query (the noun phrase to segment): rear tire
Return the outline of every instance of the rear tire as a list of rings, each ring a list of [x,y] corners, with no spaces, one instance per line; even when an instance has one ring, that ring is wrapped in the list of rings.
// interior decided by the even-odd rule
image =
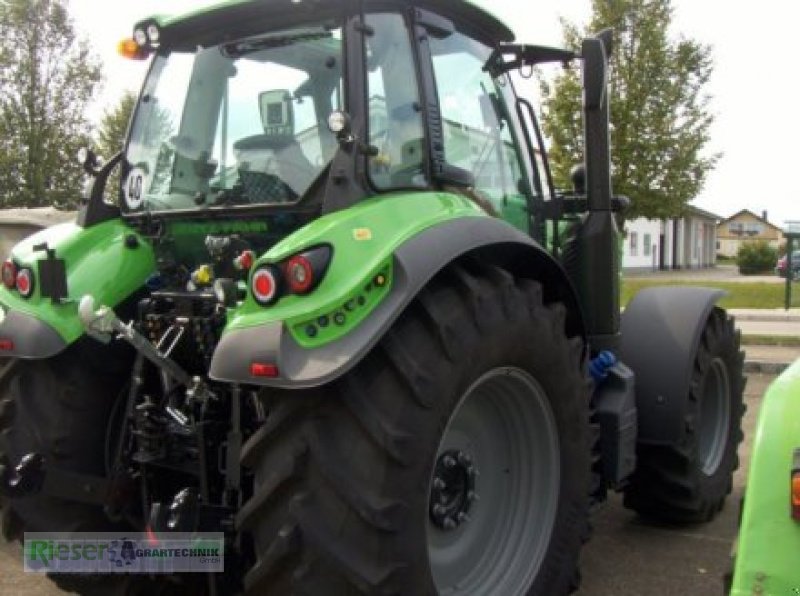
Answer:
[[[97,350],[79,343],[60,355],[47,360],[33,361],[14,361],[7,377],[0,379],[0,452],[13,467],[26,453],[37,452],[45,457],[45,467],[54,466],[64,470],[100,476],[106,476],[105,462],[107,429],[112,408],[127,378],[105,372],[91,364],[97,361]],[[24,532],[72,533],[77,532],[100,532],[131,529],[109,521],[101,506],[70,501],[41,494],[5,500],[3,509],[2,530],[6,540],[22,540]],[[112,594],[133,593],[132,583],[124,576],[62,575],[48,575],[62,589],[83,594]]]
[[[739,463],[737,449],[742,439],[741,419],[744,412],[743,393],[745,382],[739,332],[735,329],[733,320],[720,308],[714,308],[705,325],[694,364],[684,418],[683,434],[677,442],[668,446],[640,445],[637,452],[637,468],[625,493],[624,505],[647,517],[678,523],[710,521],[723,506],[725,499],[732,489],[732,476]]]
[[[244,578],[248,593],[303,594],[566,594],[577,586],[578,553],[587,531],[591,456],[588,389],[582,338],[565,336],[565,308],[560,304],[543,305],[541,285],[529,280],[516,280],[502,269],[453,266],[434,279],[363,362],[331,387],[300,392],[268,391],[268,422],[245,444],[241,462],[255,472],[254,494],[238,514],[238,526],[252,535],[257,561]],[[470,489],[482,496],[479,502],[471,500]]]

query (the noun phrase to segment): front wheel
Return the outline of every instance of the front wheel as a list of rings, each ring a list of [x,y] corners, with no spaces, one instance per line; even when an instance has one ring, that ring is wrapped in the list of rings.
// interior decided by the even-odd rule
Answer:
[[[355,369],[331,387],[305,392],[273,391],[265,401],[271,415],[243,449],[243,463],[255,471],[254,495],[244,506],[237,521],[253,538],[256,562],[244,580],[252,593],[268,588],[273,593],[398,594],[565,594],[576,587],[579,548],[587,533],[590,471],[589,404],[582,338],[566,336],[563,304],[543,304],[540,284],[513,278],[503,270],[475,265],[451,267],[436,278],[367,357]]]

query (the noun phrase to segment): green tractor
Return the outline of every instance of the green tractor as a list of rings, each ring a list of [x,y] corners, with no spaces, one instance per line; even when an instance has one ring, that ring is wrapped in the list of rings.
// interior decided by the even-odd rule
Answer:
[[[737,462],[743,384],[738,335],[713,290],[670,288],[641,292],[620,317],[618,213],[628,201],[611,193],[607,81],[611,34],[585,39],[579,52],[514,43],[513,31],[473,3],[449,0],[230,0],[177,17],[155,16],[138,23],[120,51],[151,63],[122,152],[104,162],[86,151],[82,162],[94,180],[77,221],[45,230],[19,243],[1,268],[0,323],[3,529],[10,540],[29,532],[142,532],[156,540],[173,532],[225,534],[225,572],[213,575],[51,575],[60,586],[81,592],[136,591],[297,594],[565,594],[577,587],[579,550],[590,534],[589,512],[610,490],[624,491],[626,506],[646,516],[682,523],[710,520],[724,503]],[[509,73],[547,62],[583,62],[585,161],[570,192],[555,192],[535,111],[516,91]],[[110,193],[106,185],[115,170],[122,183]]]
[[[800,574],[797,567],[797,553],[800,546],[800,442],[798,438],[798,394],[800,390],[800,360],[797,360],[769,386],[761,403],[748,473],[746,490],[741,508],[739,533],[732,554],[732,569],[725,579],[730,596],[796,594],[800,593]]]

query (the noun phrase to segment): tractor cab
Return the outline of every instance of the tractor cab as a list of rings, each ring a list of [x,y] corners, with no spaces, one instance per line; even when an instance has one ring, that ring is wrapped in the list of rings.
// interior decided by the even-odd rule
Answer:
[[[422,2],[412,10],[406,4],[336,3],[312,1],[247,3],[247,11],[222,4],[181,20],[151,19],[138,24],[122,50],[133,59],[152,57],[152,65],[137,106],[121,162],[120,210],[128,220],[152,219],[275,218],[280,212],[297,227],[313,218],[380,196],[404,191],[425,192],[447,189],[466,196],[483,210],[502,217],[527,234],[534,229],[534,205],[550,195],[542,145],[525,127],[534,114],[519,110],[513,85],[505,70],[491,68],[499,42],[512,40],[510,30],[475,6],[455,15],[446,3]],[[223,26],[208,26],[216,16]]]

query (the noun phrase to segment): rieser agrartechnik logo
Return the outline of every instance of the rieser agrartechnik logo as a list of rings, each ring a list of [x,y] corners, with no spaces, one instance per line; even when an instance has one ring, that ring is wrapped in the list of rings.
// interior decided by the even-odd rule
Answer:
[[[224,537],[222,533],[181,534],[173,533],[157,536],[142,534],[99,533],[24,533],[24,568],[26,572],[43,573],[203,573],[224,571]]]

